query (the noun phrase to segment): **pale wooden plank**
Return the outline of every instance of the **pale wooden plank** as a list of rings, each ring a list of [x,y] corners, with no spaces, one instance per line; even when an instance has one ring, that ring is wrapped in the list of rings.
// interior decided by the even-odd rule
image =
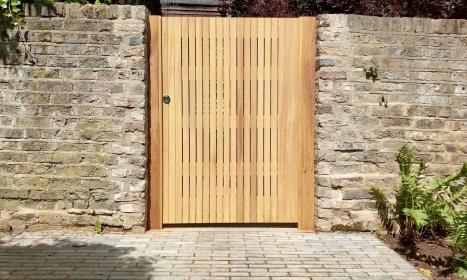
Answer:
[[[169,223],[169,182],[168,184],[169,175],[168,171],[170,166],[168,157],[169,153],[169,106],[164,104],[162,108],[163,112],[163,223]],[[163,73],[168,73],[168,49],[169,44],[168,39],[168,28],[169,26],[167,18],[162,18],[162,65]],[[163,83],[162,82],[163,90],[163,95],[169,92],[170,86],[169,79],[171,75],[164,74],[162,75]]]
[[[190,196],[189,195],[190,190],[189,187],[189,170],[190,166],[189,157],[189,107],[188,99],[189,101],[188,91],[189,87],[188,74],[189,61],[188,60],[189,53],[188,40],[188,18],[182,18],[182,54],[181,52],[182,59],[182,113],[183,119],[182,117],[183,159],[183,164],[182,168],[183,178],[182,185],[183,183],[183,199],[182,201],[183,223],[188,223],[190,214],[189,203]]]
[[[300,19],[300,51],[301,57],[300,61],[301,65],[300,69],[301,87],[300,91],[301,97],[299,116],[301,120],[299,130],[299,138],[298,142],[301,151],[298,156],[299,172],[299,180],[298,184],[299,188],[298,204],[300,210],[298,224],[299,229],[304,230],[314,230],[314,202],[315,198],[314,193],[314,123],[315,105],[314,101],[315,85],[315,62],[316,54],[315,41],[316,23],[315,18],[309,17],[304,17]]]
[[[244,172],[243,173],[244,165],[244,92],[244,56],[243,52],[244,48],[243,35],[244,19],[240,18],[236,20],[236,36],[237,40],[236,45],[236,83],[237,87],[236,102],[236,119],[237,123],[236,136],[236,173],[237,177],[236,206],[236,220],[239,224],[244,222]]]
[[[281,20],[278,24],[278,36],[279,41],[278,56],[278,68],[281,69],[281,75],[278,75],[278,211],[278,222],[286,222],[285,211],[285,207],[287,191],[286,189],[287,185],[286,177],[287,175],[285,169],[286,151],[283,146],[285,141],[287,141],[286,131],[281,130],[286,126],[285,119],[287,106],[286,102],[288,98],[286,99],[285,76],[287,70],[287,54],[286,39],[287,41],[286,33],[287,33],[285,21]]]
[[[188,97],[189,101],[189,152],[190,162],[189,184],[190,188],[189,192],[190,196],[189,203],[189,209],[190,213],[189,218],[190,223],[196,223],[196,121],[195,117],[196,103],[196,87],[195,78],[196,80],[195,71],[196,64],[195,57],[195,35],[196,37],[195,21],[195,17],[188,17],[188,40],[189,54],[188,58],[189,66],[188,70],[189,84],[189,93]]]
[[[294,145],[289,147],[291,165],[290,166],[291,170],[290,183],[292,187],[289,193],[291,198],[287,205],[289,210],[289,220],[294,222],[298,221],[298,200],[299,168],[297,160],[301,151],[301,147],[298,142],[298,136],[299,130],[298,121],[301,117],[299,114],[300,102],[299,98],[300,90],[300,82],[299,80],[301,76],[299,70],[299,55],[294,55],[291,61],[291,67],[288,79],[288,88],[294,93],[295,97],[291,103],[290,112],[290,119],[294,120],[293,126],[289,127],[293,129],[293,134],[291,134],[294,140],[289,142],[289,146],[291,142]],[[299,54],[300,49],[299,46],[299,19],[291,19],[291,42],[295,42],[291,46],[291,52],[295,54]]]
[[[216,111],[217,117],[217,182],[216,186],[217,190],[217,210],[216,214],[217,218],[217,222],[221,223],[223,220],[224,200],[223,202],[224,194],[224,181],[223,183],[224,176],[223,167],[224,169],[223,149],[224,145],[223,140],[223,132],[224,134],[223,125],[224,96],[223,83],[224,83],[223,76],[223,70],[224,66],[223,61],[223,28],[222,19],[216,19],[216,33],[217,71],[216,75],[217,85],[216,89],[217,99]]]
[[[236,127],[237,119],[236,111],[237,91],[237,82],[236,63],[237,56],[236,52],[237,46],[237,40],[236,19],[232,19],[229,21],[230,33],[230,63],[229,67],[230,71],[230,112],[229,116],[230,138],[230,177],[230,217],[229,222],[236,222],[237,206],[237,174],[236,170],[237,162],[237,125]]]
[[[290,43],[285,54],[287,57],[287,62],[285,66],[284,85],[286,96],[281,96],[280,105],[283,109],[283,114],[280,114],[279,127],[280,132],[283,132],[286,138],[282,137],[279,141],[283,156],[280,161],[284,168],[281,169],[284,180],[285,191],[284,195],[285,199],[285,222],[297,222],[297,182],[298,172],[297,168],[298,146],[297,139],[298,131],[297,117],[299,100],[298,99],[299,82],[297,82],[298,72],[299,67],[297,54],[299,50],[298,47],[298,23],[297,19],[285,19],[285,26],[286,31],[285,36],[285,41]]]
[[[209,56],[209,19],[205,17],[201,21],[202,35],[202,91],[203,105],[202,112],[203,120],[202,118],[203,144],[203,204],[202,209],[203,214],[202,223],[208,223],[209,221],[210,185],[210,165],[209,142],[209,107],[210,103],[209,80],[210,71]]]
[[[209,108],[210,106],[209,115],[209,151],[210,157],[209,161],[210,183],[209,222],[214,224],[217,220],[217,152],[216,148],[217,130],[216,100],[217,96],[216,91],[217,67],[216,60],[217,49],[216,30],[216,18],[209,18],[209,53],[210,51],[209,62],[210,66],[209,73]]]
[[[264,222],[271,222],[271,147],[271,121],[270,123],[271,115],[271,27],[272,19],[265,19],[265,29],[264,36],[265,40],[264,51],[264,118],[263,122],[264,126],[264,163],[263,167],[264,173]]]
[[[264,99],[265,93],[264,89],[265,79],[264,75],[265,65],[265,18],[258,18],[258,36],[257,34],[258,42],[258,74],[257,81],[258,79],[257,96],[257,183],[257,222],[264,222],[264,173],[264,114]]]
[[[224,85],[223,94],[223,144],[223,158],[224,162],[223,167],[223,204],[224,202],[223,211],[223,222],[229,222],[230,216],[230,190],[231,186],[230,177],[230,129],[229,125],[230,123],[229,119],[230,113],[230,73],[229,75],[230,67],[230,33],[229,18],[222,18],[223,38],[223,87]]]
[[[258,33],[258,18],[251,19],[251,88],[250,90],[251,96],[251,143],[251,204],[250,208],[251,214],[251,222],[257,222],[258,220],[257,208],[258,192],[258,187],[257,164],[258,159],[257,146],[258,145],[257,138],[257,115],[258,109],[257,105],[258,95],[258,82],[257,78],[258,70],[258,43],[257,39]]]
[[[278,104],[277,100],[278,88],[278,25],[279,19],[272,19],[271,34],[272,39],[271,42],[271,113],[271,222],[278,222],[278,183],[277,179],[278,171],[277,161],[278,151],[278,139],[277,122],[278,112],[277,108]]]
[[[248,224],[251,220],[251,180],[252,182],[251,173],[251,141],[250,137],[251,133],[251,90],[250,92],[251,86],[251,23],[252,19],[247,18],[243,20],[244,22],[244,67],[243,65],[244,79],[243,83],[244,91],[244,138],[244,162],[243,166],[244,182],[244,216],[243,221]]]
[[[150,104],[149,108],[150,116],[150,173],[149,207],[148,224],[147,226],[149,230],[157,229],[161,229],[163,225],[163,200],[162,196],[163,190],[163,138],[163,127],[162,123],[163,119],[162,113],[163,109],[162,97],[163,93],[162,82],[162,55],[161,51],[162,43],[162,25],[160,16],[149,16],[150,37],[149,52],[149,71],[150,91],[149,100]]]
[[[174,101],[168,104],[169,112],[169,134],[168,145],[169,149],[168,180],[169,204],[169,223],[176,223],[176,189],[175,191],[176,183],[176,145],[176,127],[174,123],[176,119],[176,115],[175,106],[174,106],[177,93],[175,91],[175,51],[174,47],[176,43],[176,18],[170,18],[167,22],[169,27],[168,40],[168,62],[169,88],[167,92],[169,93]]]
[[[284,194],[284,222],[290,221],[291,213],[290,205],[293,200],[293,189],[294,189],[292,176],[296,176],[296,174],[292,168],[296,167],[294,163],[296,156],[291,149],[291,145],[296,142],[295,135],[295,122],[294,124],[295,118],[293,112],[295,101],[295,97],[296,93],[293,90],[294,86],[291,82],[291,74],[295,63],[293,58],[288,58],[285,66],[284,85],[284,92],[287,96],[282,96],[282,100],[284,109],[284,114],[280,116],[280,123],[281,125],[279,129],[285,133],[283,134],[288,136],[285,138],[280,139],[281,143],[281,149],[283,149],[283,154],[282,163],[284,167],[283,172],[285,193]],[[286,42],[289,42],[289,47],[284,55],[288,56],[291,52],[290,51],[294,46],[290,43],[293,39],[293,19],[288,19],[284,22],[286,31],[284,38]]]
[[[181,135],[182,131],[182,111],[181,113],[182,106],[181,83],[181,55],[180,57],[181,49],[181,18],[175,18],[174,21],[174,73],[173,81],[174,85],[173,89],[174,95],[172,105],[174,109],[175,120],[170,124],[175,130],[175,139],[174,137],[175,153],[174,164],[175,182],[174,186],[175,198],[174,206],[175,210],[175,223],[181,223],[182,221],[182,200],[182,144],[183,144]]]
[[[196,102],[195,116],[196,122],[196,144],[195,142],[196,150],[196,212],[195,223],[202,223],[203,205],[203,190],[202,173],[203,169],[202,152],[202,115],[203,93],[202,82],[202,39],[201,18],[196,16],[195,21],[195,25],[196,29],[195,36],[195,72],[196,78],[195,82],[196,92],[195,96]]]

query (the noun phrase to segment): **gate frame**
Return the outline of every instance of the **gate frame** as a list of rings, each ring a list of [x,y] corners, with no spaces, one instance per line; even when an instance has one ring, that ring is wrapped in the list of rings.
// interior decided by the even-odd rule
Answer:
[[[315,145],[315,74],[316,52],[316,17],[300,17],[300,42],[299,47],[301,75],[300,84],[300,112],[299,127],[306,127],[310,129],[300,129],[298,136],[301,149],[298,160],[302,169],[299,172],[298,185],[298,229],[304,231],[315,231],[315,159],[314,155]],[[148,33],[149,76],[148,99],[149,130],[148,139],[148,165],[147,220],[147,230],[163,229],[162,202],[163,175],[162,156],[163,143],[162,132],[162,88],[161,27],[162,23],[161,16],[149,16]],[[312,146],[306,143],[313,143]]]

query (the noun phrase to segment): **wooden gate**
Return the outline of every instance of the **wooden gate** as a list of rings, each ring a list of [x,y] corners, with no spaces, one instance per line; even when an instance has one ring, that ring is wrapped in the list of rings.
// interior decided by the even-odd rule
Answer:
[[[314,108],[315,19],[310,17],[285,19],[243,18],[162,17],[150,16],[150,122],[151,140],[149,229],[160,228],[165,224],[234,223],[297,223],[300,229],[313,230],[314,224]]]

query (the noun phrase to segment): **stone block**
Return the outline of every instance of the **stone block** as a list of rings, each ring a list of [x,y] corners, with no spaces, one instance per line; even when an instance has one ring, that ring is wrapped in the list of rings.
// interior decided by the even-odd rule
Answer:
[[[26,28],[29,30],[44,30],[48,31],[55,30],[62,30],[64,26],[64,20],[62,19],[54,18],[50,19],[36,18],[28,18],[24,21],[26,21]]]
[[[365,147],[364,143],[358,142],[354,143],[350,142],[341,142],[343,143],[338,143],[335,148],[335,151],[348,152],[364,151]]]
[[[345,80],[347,77],[347,75],[345,71],[326,71],[320,70],[319,73],[318,77],[321,79],[326,80]]]
[[[343,194],[342,199],[347,200],[355,200],[368,199],[372,198],[372,196],[369,191],[369,189],[343,189]]]
[[[64,30],[71,31],[81,31],[102,32],[112,32],[113,30],[113,23],[111,22],[104,22],[89,20],[71,20],[71,19],[64,22],[63,25]]]

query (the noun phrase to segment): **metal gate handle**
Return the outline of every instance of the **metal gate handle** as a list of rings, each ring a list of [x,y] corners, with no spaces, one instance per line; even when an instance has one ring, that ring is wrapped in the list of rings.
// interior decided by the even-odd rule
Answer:
[[[164,100],[162,101],[166,104],[168,104],[172,101],[171,100],[170,96],[166,95],[164,95],[162,99]]]

